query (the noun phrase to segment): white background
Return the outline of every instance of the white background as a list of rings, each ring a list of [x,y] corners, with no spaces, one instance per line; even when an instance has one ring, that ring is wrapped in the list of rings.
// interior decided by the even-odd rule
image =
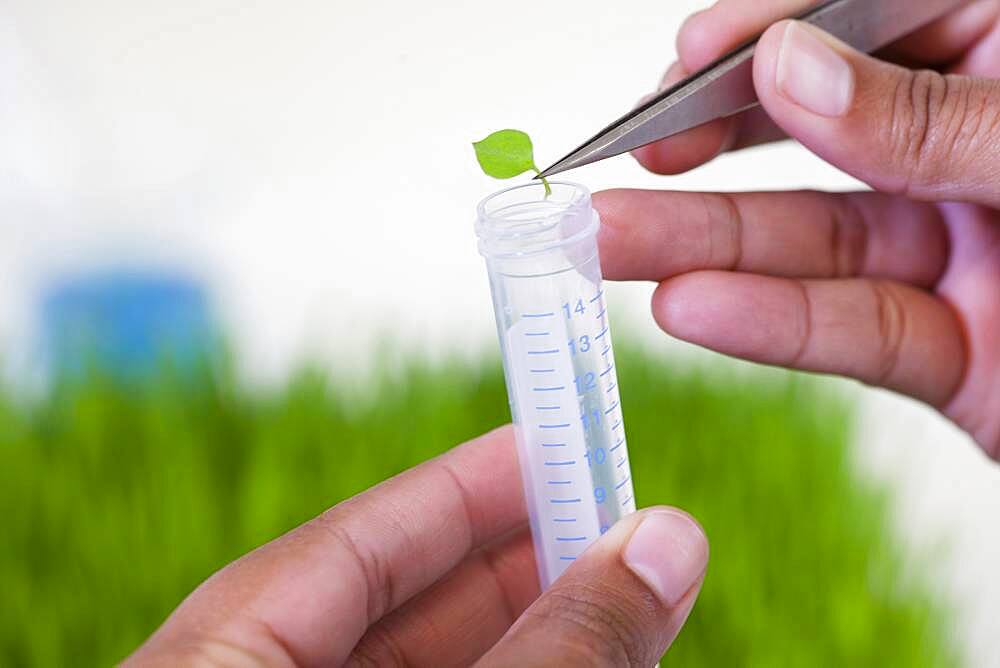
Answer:
[[[321,358],[340,368],[358,363],[375,338],[387,332],[403,345],[431,353],[492,351],[494,333],[487,284],[470,228],[477,200],[500,186],[478,172],[469,143],[496,129],[513,126],[533,134],[539,164],[559,157],[649,92],[674,54],[673,37],[685,16],[705,4],[689,0],[616,3],[574,0],[415,3],[398,0],[173,0],[90,0],[5,0],[0,8],[0,340],[10,369],[30,374],[36,294],[50,277],[108,263],[181,268],[204,279],[246,365],[247,375],[261,382],[279,378],[299,360]],[[861,469],[899,489],[899,530],[918,556],[946,537],[951,550],[934,562],[940,585],[960,606],[959,636],[979,665],[1000,665],[997,620],[1000,610],[1000,475],[960,433],[928,410],[887,394],[843,384],[862,407],[858,449]],[[646,174],[627,156],[573,172],[572,176],[595,190],[615,186],[725,190],[860,187],[796,146],[788,144],[727,157],[684,176],[667,179]],[[648,285],[613,287],[617,332],[648,340],[662,340],[647,313]],[[703,361],[715,357],[675,345],[680,352]]]

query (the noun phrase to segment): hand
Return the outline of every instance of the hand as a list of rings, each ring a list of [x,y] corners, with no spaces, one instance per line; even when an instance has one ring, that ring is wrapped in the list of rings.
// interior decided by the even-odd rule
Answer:
[[[338,505],[317,518],[222,569],[192,593],[153,636],[127,661],[126,665],[469,665],[621,665],[650,666],[658,660],[683,625],[701,586],[707,560],[707,543],[701,528],[686,514],[665,508],[650,508],[623,519],[582,555],[550,589],[540,596],[511,428],[504,428],[457,448]]]
[[[610,191],[594,197],[604,222],[600,239],[605,276],[612,279],[660,281],[653,299],[654,316],[666,332],[717,351],[755,361],[813,371],[840,374],[905,393],[935,406],[971,434],[991,457],[1000,458],[1000,80],[1000,1],[980,0],[901,41],[882,54],[897,61],[938,67],[947,72],[915,71],[860,54],[822,32],[798,22],[782,21],[768,28],[755,52],[754,81],[763,108],[713,123],[636,151],[637,159],[652,171],[675,174],[724,152],[789,135],[826,160],[882,192],[831,194],[814,192],[734,194]],[[780,17],[809,7],[806,0],[722,0],[688,20],[678,38],[680,62],[667,73],[666,83],[698,69]]]

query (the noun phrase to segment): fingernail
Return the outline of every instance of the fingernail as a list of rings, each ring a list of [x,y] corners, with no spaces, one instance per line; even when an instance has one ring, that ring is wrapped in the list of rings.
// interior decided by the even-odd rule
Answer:
[[[846,60],[812,31],[794,20],[787,25],[778,56],[776,71],[776,85],[779,92],[785,97],[811,112],[830,117],[840,117],[849,110],[854,96],[855,79],[853,70]]]
[[[704,571],[708,552],[707,541],[702,531],[693,520],[683,514],[666,511],[656,511],[648,514],[635,530],[624,550],[623,558],[627,566],[654,591],[666,606],[675,606],[695,584]]]

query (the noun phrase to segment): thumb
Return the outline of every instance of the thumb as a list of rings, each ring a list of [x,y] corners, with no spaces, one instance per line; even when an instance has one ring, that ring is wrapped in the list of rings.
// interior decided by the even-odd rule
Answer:
[[[960,200],[1000,207],[1000,81],[940,74],[932,71],[911,71],[864,55],[816,28],[798,21],[781,21],[770,28],[760,40],[755,53],[754,80],[762,105],[779,126],[821,157],[877,189],[928,200]]]
[[[708,542],[702,529],[691,517],[680,511],[656,506],[625,517],[589,549],[519,618],[498,644],[481,660],[480,666],[531,666],[552,665],[603,666],[607,665],[652,666],[660,659],[683,625],[695,601],[704,576],[708,555]]]

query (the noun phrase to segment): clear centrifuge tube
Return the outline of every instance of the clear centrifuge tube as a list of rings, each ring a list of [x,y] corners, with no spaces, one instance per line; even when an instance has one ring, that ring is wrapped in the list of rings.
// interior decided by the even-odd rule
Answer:
[[[476,228],[489,273],[511,409],[541,585],[546,589],[584,550],[622,516],[635,511],[635,505],[596,239],[600,221],[585,187],[568,183],[552,183],[553,194],[547,198],[540,182],[503,190],[480,203]]]

